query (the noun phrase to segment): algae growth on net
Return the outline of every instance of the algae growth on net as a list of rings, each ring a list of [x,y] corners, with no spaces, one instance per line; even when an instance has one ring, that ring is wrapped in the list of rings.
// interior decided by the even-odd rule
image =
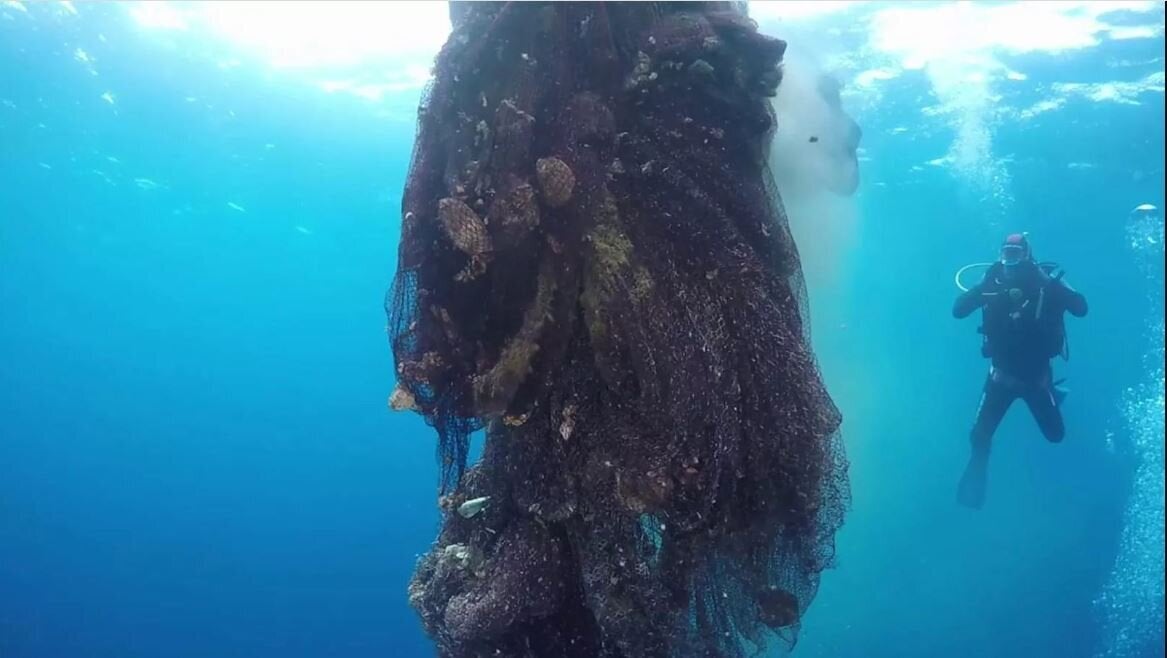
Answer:
[[[410,601],[442,656],[740,656],[779,644],[790,646],[832,552],[849,494],[838,412],[823,385],[810,347],[800,260],[767,165],[784,42],[760,34],[737,3],[490,3],[451,3],[452,34],[436,59],[435,76],[419,110],[418,132],[403,202],[398,272],[386,301],[398,385],[390,404],[420,413],[438,434],[442,474],[442,529],[432,549],[419,561],[409,588]],[[485,429],[483,457],[467,469],[468,437]]]

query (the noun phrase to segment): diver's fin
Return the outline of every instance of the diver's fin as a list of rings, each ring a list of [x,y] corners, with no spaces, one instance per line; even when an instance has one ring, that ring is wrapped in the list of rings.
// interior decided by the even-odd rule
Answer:
[[[1070,391],[1068,388],[1062,385],[1065,379],[1061,379],[1051,384],[1051,394],[1055,404],[1059,408]]]
[[[987,462],[981,459],[974,458],[968,464],[958,486],[957,501],[961,506],[979,510],[983,505],[987,480]]]

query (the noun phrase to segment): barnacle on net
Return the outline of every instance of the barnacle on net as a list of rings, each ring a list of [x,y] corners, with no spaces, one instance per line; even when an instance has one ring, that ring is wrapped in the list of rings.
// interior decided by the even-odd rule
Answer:
[[[563,206],[571,199],[575,184],[575,176],[569,166],[560,159],[553,157],[539,159],[536,163],[536,172],[543,195],[544,201],[552,208]]]
[[[529,414],[525,413],[524,414],[508,415],[503,416],[502,420],[505,425],[511,427],[517,427],[526,423],[529,418]]]
[[[416,401],[413,394],[399,385],[393,390],[388,402],[389,407],[394,411],[417,410]]]
[[[471,256],[465,267],[454,276],[454,280],[461,283],[473,280],[484,273],[490,260],[489,252]]]
[[[456,247],[470,258],[469,263],[455,278],[460,281],[471,279],[482,273],[488,261],[488,256],[491,250],[491,240],[485,225],[474,210],[460,200],[453,198],[442,198],[438,204],[438,218],[446,234]]]
[[[423,353],[418,359],[399,362],[397,370],[402,380],[412,382],[427,383],[434,379],[442,370],[445,365],[439,353],[435,351]],[[413,393],[399,383],[392,394],[405,409],[416,403]]]
[[[489,237],[482,221],[473,210],[462,201],[452,198],[444,198],[439,201],[438,216],[446,233],[458,249],[469,255],[479,254],[488,251],[490,247]]]
[[[569,440],[574,432],[575,424],[574,416],[576,409],[575,405],[568,405],[563,409],[562,416],[562,421],[559,428],[560,437],[565,441]]]

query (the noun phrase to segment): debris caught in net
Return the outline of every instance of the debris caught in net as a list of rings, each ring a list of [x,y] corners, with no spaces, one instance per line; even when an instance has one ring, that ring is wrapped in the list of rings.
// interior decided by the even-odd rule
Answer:
[[[751,655],[776,644],[792,646],[800,619],[833,555],[833,540],[847,502],[846,462],[837,432],[841,417],[824,388],[808,340],[800,262],[765,161],[775,126],[769,99],[778,87],[784,43],[761,35],[735,3],[567,3],[451,2],[452,34],[437,59],[434,79],[420,108],[419,130],[404,199],[398,272],[387,302],[398,383],[391,405],[419,412],[440,436],[443,526],[437,542],[418,564],[408,594],[442,656],[726,657]],[[468,437],[485,429],[483,458],[467,470]]]

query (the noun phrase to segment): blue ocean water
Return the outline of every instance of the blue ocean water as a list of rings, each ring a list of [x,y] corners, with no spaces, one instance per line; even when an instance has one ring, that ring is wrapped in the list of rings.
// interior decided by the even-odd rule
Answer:
[[[352,4],[215,4],[1,3],[0,24],[0,658],[433,656],[404,592],[412,567],[437,534],[435,436],[420,420],[385,408],[394,377],[381,300],[394,274],[400,205],[425,67],[444,38],[444,8],[385,9],[380,25]],[[763,30],[811,49],[844,81],[843,104],[865,131],[854,214],[825,230],[811,221],[795,227],[806,257],[815,348],[832,393],[843,412],[854,502],[838,539],[838,565],[826,573],[793,655],[812,657],[1135,657],[1163,655],[1163,220],[1131,212],[1138,204],[1164,205],[1164,17],[1161,3],[840,4],[831,11],[751,3]],[[1019,404],[996,434],[986,508],[972,513],[953,500],[984,372],[974,320],[952,320],[953,272],[963,264],[991,259],[1003,233],[1029,230],[1038,257],[1059,261],[1092,307],[1086,319],[1069,319],[1072,359],[1054,366],[1069,382],[1064,443],[1048,445]]]

